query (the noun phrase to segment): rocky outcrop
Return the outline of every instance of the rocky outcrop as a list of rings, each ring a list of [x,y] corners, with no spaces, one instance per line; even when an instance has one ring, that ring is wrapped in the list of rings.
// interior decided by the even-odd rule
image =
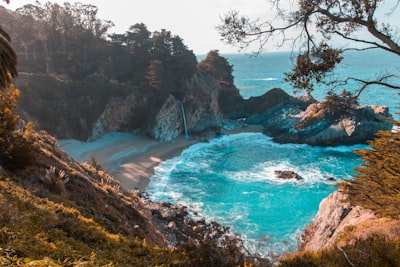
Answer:
[[[181,105],[184,107],[188,131],[190,136],[197,136],[208,135],[215,136],[219,132],[224,117],[222,109],[220,92],[236,97],[238,94],[238,89],[232,85],[227,86],[221,85],[214,81],[208,79],[200,73],[196,73],[193,77],[187,80],[184,85],[184,89],[185,93],[182,100],[179,100],[172,95],[168,95],[157,99],[151,99],[145,98],[137,92],[132,92],[127,98],[115,98],[111,100],[97,121],[91,135],[93,139],[99,138],[107,132],[118,131],[139,131],[152,137],[161,142],[171,142],[179,135],[184,133],[184,127],[182,110]],[[235,100],[229,100],[232,105]]]
[[[155,122],[151,130],[152,136],[156,139],[163,142],[170,142],[174,140],[180,133],[182,129],[182,123],[183,119],[181,111],[181,105],[171,94],[163,105],[155,118]]]
[[[265,134],[272,137],[275,142],[282,143],[304,143],[317,146],[327,146],[350,145],[366,142],[373,139],[378,131],[383,130],[391,130],[392,124],[387,120],[392,118],[387,107],[381,106],[361,106],[344,109],[329,109],[328,103],[318,103],[308,98],[302,99],[288,98],[283,104],[277,105],[265,111],[264,113],[251,116],[248,120],[249,123],[259,123],[263,125]]]
[[[334,246],[341,234],[346,228],[366,222],[366,221],[376,219],[377,217],[372,211],[358,206],[353,206],[345,200],[345,195],[344,195],[338,191],[336,191],[323,200],[320,204],[318,212],[314,220],[306,229],[303,235],[303,241],[301,245],[300,250],[314,251]]]

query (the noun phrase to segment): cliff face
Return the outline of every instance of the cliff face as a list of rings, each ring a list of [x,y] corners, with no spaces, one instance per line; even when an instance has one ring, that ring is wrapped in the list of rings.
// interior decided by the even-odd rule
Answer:
[[[91,138],[95,139],[103,135],[108,132],[119,131],[138,131],[146,134],[162,142],[168,142],[172,141],[179,135],[185,133],[184,124],[184,115],[186,120],[186,124],[189,135],[199,136],[211,134],[213,137],[218,132],[224,119],[230,116],[231,112],[236,111],[229,106],[241,106],[242,99],[237,88],[232,85],[222,85],[217,82],[207,78],[199,72],[185,82],[183,99],[179,100],[171,94],[160,98],[155,102],[145,97],[137,92],[133,92],[126,98],[117,97],[112,99],[107,105],[97,121],[92,131]]]
[[[301,245],[300,250],[311,251],[315,251],[326,248],[329,248],[337,244],[338,239],[348,227],[355,226],[369,221],[376,220],[377,216],[370,210],[357,206],[352,206],[347,202],[345,200],[345,196],[338,191],[336,191],[323,200],[320,204],[318,212],[314,220],[306,229],[303,235],[303,242]]]
[[[184,132],[183,114],[184,110],[188,131],[191,135],[198,136],[211,134],[213,136],[218,132],[224,119],[244,114],[241,110],[243,101],[237,88],[231,84],[224,84],[204,76],[201,72],[196,72],[192,77],[186,80],[182,86],[184,93],[179,100],[173,94],[163,95],[144,91],[129,85],[112,82],[100,75],[89,77],[83,81],[71,81],[62,77],[40,74],[21,74],[17,81],[16,86],[21,90],[20,112],[24,119],[34,122],[39,128],[47,131],[60,139],[72,138],[82,140],[99,138],[106,133],[115,131],[130,132],[137,132],[146,134],[160,141],[173,141],[176,137]]]
[[[179,99],[172,94],[160,95],[156,92],[142,90],[134,86],[113,82],[100,75],[89,76],[84,81],[72,81],[55,76],[38,74],[21,74],[17,81],[17,86],[21,91],[20,112],[24,118],[34,122],[40,129],[44,129],[58,138],[72,138],[81,140],[96,139],[109,132],[119,131],[124,132],[136,132],[148,135],[162,142],[169,142],[185,132],[184,125],[184,114],[189,135],[196,137],[213,137],[219,134],[221,128],[226,120],[246,119],[247,124],[263,125],[265,134],[271,136],[277,143],[304,143],[312,145],[325,146],[347,145],[363,143],[374,138],[378,130],[390,130],[393,125],[387,121],[391,116],[387,107],[361,106],[345,109],[329,110],[326,103],[320,103],[308,95],[296,99],[280,89],[273,89],[260,96],[245,100],[240,96],[239,91],[234,85],[211,78],[198,71],[183,83]]]

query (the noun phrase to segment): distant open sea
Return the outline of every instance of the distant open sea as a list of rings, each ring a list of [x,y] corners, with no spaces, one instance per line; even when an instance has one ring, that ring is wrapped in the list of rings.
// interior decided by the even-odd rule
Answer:
[[[260,133],[243,133],[214,139],[207,143],[196,144],[183,151],[181,155],[162,163],[157,167],[147,190],[153,200],[164,201],[186,205],[190,211],[195,211],[199,217],[217,221],[226,226],[231,227],[231,231],[242,236],[249,251],[265,255],[282,255],[285,251],[296,251],[303,229],[314,219],[321,200],[337,189],[334,182],[326,180],[332,176],[338,181],[352,178],[354,174],[353,168],[360,165],[361,159],[353,153],[354,148],[366,148],[366,145],[333,147],[314,147],[296,144],[276,144],[268,137]],[[293,90],[284,81],[284,73],[290,71],[292,62],[288,52],[263,53],[257,57],[236,54],[224,55],[234,67],[235,83],[244,98],[258,96],[277,86],[292,94]],[[360,53],[346,53],[345,58],[335,73],[338,77],[352,76],[367,79],[390,72],[400,72],[400,62],[398,57],[382,52],[367,51]],[[371,87],[363,93],[360,100],[361,104],[387,105],[392,113],[397,112],[400,98],[393,89]],[[274,170],[293,170],[303,177],[303,181],[283,181],[274,177]],[[325,92],[324,88],[318,88],[312,95],[319,100],[323,100]],[[348,90],[355,86],[350,84]],[[393,81],[399,83],[399,79]]]

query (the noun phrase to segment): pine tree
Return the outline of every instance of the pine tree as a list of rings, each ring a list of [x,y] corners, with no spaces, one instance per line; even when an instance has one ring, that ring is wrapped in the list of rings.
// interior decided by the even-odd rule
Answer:
[[[383,131],[379,132],[377,138],[369,143],[371,149],[356,150],[356,153],[362,156],[364,163],[359,167],[355,169],[357,173],[354,179],[341,184],[341,189],[346,193],[351,203],[368,208],[380,215],[396,218],[400,218],[400,132],[395,130],[390,131]],[[400,122],[392,122],[399,128]]]
[[[231,85],[233,84],[233,79],[232,72],[233,68],[225,57],[221,57],[218,50],[213,50],[208,53],[206,58],[198,64],[198,68],[202,73],[215,80],[222,84]]]

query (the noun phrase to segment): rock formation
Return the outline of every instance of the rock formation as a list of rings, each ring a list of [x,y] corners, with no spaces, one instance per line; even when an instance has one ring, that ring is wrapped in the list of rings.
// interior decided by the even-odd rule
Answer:
[[[376,219],[377,217],[372,211],[358,206],[352,206],[349,202],[345,201],[345,196],[338,191],[336,191],[323,200],[320,204],[318,212],[314,220],[306,229],[303,235],[303,242],[301,245],[300,250],[314,251],[336,245],[338,239],[343,231],[348,227],[357,225],[366,221]]]
[[[253,125],[263,125],[265,134],[272,137],[276,143],[304,143],[312,145],[325,146],[348,145],[362,143],[372,139],[379,130],[390,130],[393,125],[386,120],[391,117],[387,107],[365,106],[352,107],[348,109],[330,109],[326,102],[319,103],[309,95],[301,97],[292,97],[281,89],[275,88],[258,97],[252,97],[246,100],[241,97],[239,91],[233,84],[219,81],[196,70],[193,76],[183,82],[181,95],[177,96],[167,92],[161,95],[129,85],[112,82],[100,75],[89,76],[84,81],[70,81],[54,76],[41,74],[21,75],[17,81],[17,87],[21,89],[20,112],[25,119],[33,121],[37,126],[62,139],[71,138],[83,140],[96,139],[109,132],[136,132],[148,135],[162,142],[171,142],[184,131],[181,103],[185,107],[188,133],[193,137],[210,138],[219,134],[226,121],[240,120]]]
[[[349,145],[363,143],[374,138],[376,134],[379,130],[391,130],[392,124],[387,120],[392,118],[387,107],[381,106],[359,106],[346,109],[329,109],[326,102],[319,103],[309,97],[301,98],[286,97],[286,99],[273,107],[266,109],[264,113],[250,116],[247,121],[251,124],[262,124],[266,135],[271,136],[275,142],[282,143],[304,143],[317,146],[328,146]]]
[[[117,131],[138,131],[146,134],[162,142],[171,142],[179,135],[184,133],[184,125],[181,108],[182,103],[185,109],[188,132],[190,136],[195,136],[208,135],[215,136],[221,128],[225,113],[229,115],[228,110],[223,110],[220,99],[224,101],[229,100],[228,94],[232,98],[239,95],[238,89],[232,85],[227,86],[219,84],[205,77],[200,73],[196,73],[193,77],[187,80],[185,84],[185,93],[182,100],[178,100],[171,94],[156,101],[158,102],[151,102],[142,97],[138,92],[133,92],[126,98],[117,97],[112,99],[108,104],[99,118],[96,122],[92,132],[91,138],[95,139],[103,135],[108,132]],[[222,91],[224,93],[224,97],[219,96]]]
[[[275,170],[274,173],[277,178],[284,179],[294,179],[298,180],[298,181],[303,179],[300,175],[293,171],[287,171]]]

